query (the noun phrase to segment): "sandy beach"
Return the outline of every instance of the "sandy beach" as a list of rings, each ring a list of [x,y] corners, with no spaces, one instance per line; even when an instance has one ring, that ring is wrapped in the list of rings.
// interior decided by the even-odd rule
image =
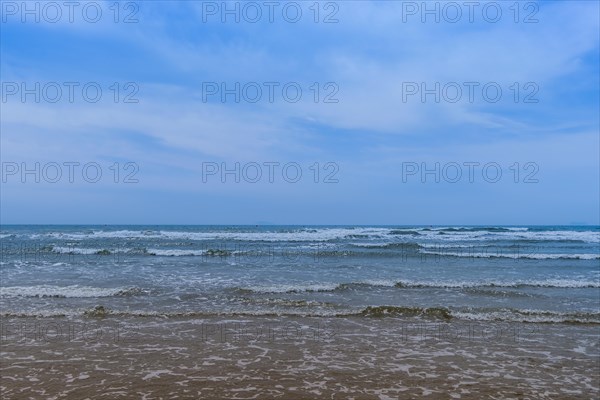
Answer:
[[[148,399],[274,399],[414,399],[418,398],[503,399],[590,399],[598,397],[600,369],[597,325],[567,324],[495,323],[437,319],[352,317],[348,318],[214,317],[203,318],[2,318],[2,378],[0,387],[4,399],[46,398],[93,399],[143,398]]]

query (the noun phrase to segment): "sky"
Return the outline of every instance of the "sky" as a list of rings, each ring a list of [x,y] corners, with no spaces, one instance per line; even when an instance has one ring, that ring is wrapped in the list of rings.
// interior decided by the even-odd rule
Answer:
[[[331,1],[129,1],[29,2],[1,0],[0,4],[1,158],[0,224],[263,224],[336,225],[511,225],[600,224],[600,10],[598,1],[499,1],[495,2]]]

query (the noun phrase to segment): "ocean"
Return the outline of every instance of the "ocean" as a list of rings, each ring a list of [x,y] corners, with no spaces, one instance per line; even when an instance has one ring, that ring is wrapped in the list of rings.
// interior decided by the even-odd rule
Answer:
[[[5,226],[0,231],[2,250],[0,300],[1,315],[7,317],[109,316],[134,317],[154,316],[175,317],[229,316],[367,317],[407,316],[445,320],[535,322],[558,324],[600,324],[600,227],[594,226],[286,226]]]

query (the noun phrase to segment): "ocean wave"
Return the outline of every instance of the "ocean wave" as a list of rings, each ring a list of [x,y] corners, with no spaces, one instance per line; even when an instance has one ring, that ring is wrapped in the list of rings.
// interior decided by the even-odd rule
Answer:
[[[70,246],[47,246],[36,248],[34,252],[45,252],[64,255],[106,256],[111,255],[129,255],[175,257],[208,256],[222,257],[237,256],[262,256],[290,258],[304,256],[313,258],[338,257],[350,257],[354,256],[363,257],[367,255],[372,256],[395,256],[393,252],[363,252],[347,250],[336,244],[328,244],[331,246],[321,245],[311,245],[296,247],[284,247],[278,248],[258,245],[238,246],[224,246],[223,248],[183,249],[168,248],[164,249],[150,248],[119,248],[118,246],[106,248],[86,248]],[[365,244],[357,243],[350,246],[368,249],[392,250],[397,249],[416,253],[419,248],[419,244],[409,243]],[[21,254],[15,250],[14,254]]]
[[[529,280],[507,281],[400,281],[395,284],[396,287],[403,288],[441,288],[445,289],[450,288],[462,289],[463,288],[521,288],[532,287],[555,288],[600,288],[600,281],[586,280],[560,279],[548,279],[546,280]]]
[[[114,250],[95,248],[84,248],[70,247],[52,246],[51,251],[58,254],[81,255],[109,255],[113,254],[117,252],[122,253],[128,251],[122,249],[118,250]],[[42,251],[45,249],[41,249]]]
[[[486,308],[453,309],[445,307],[418,307],[391,305],[376,305],[339,311],[334,308],[320,307],[315,308],[307,307],[278,309],[271,307],[260,309],[198,310],[165,311],[161,310],[121,310],[111,309],[102,305],[98,305],[89,309],[12,311],[4,309],[0,314],[3,317],[73,317],[78,316],[88,318],[187,318],[234,317],[294,317],[357,318],[396,318],[402,321],[411,321],[414,317],[421,321],[441,321],[445,323],[452,321],[468,321],[502,323],[578,324],[589,324],[596,325],[600,324],[600,312],[565,312],[545,310],[502,308],[494,309]],[[486,329],[486,337],[491,337],[501,331],[494,332],[494,325],[481,327]]]
[[[346,283],[323,283],[301,284],[296,285],[292,284],[279,284],[264,286],[253,286],[233,289],[244,293],[276,294],[289,293],[296,293],[327,292],[331,292],[372,287],[387,287],[391,288],[396,286],[397,282],[393,280],[361,280],[361,281]]]
[[[529,228],[516,228],[494,227],[447,227],[443,228],[434,228],[430,230],[441,232],[506,232],[527,231]]]
[[[373,317],[394,316],[421,316],[447,319],[451,319],[452,315],[450,310],[446,308],[440,307],[425,308],[417,307],[386,306],[385,306],[368,306],[360,312],[361,316]]]
[[[93,298],[137,295],[145,292],[141,289],[136,287],[116,288],[104,288],[74,285],[70,286],[54,286],[42,285],[40,286],[24,286],[0,287],[0,297],[9,298],[21,297],[38,298]]]
[[[320,308],[333,308],[340,307],[340,305],[333,303],[329,302],[325,302],[313,300],[305,300],[301,299],[297,300],[293,299],[277,298],[257,298],[245,297],[240,299],[243,303],[255,305],[277,306],[290,307],[297,307]]]
[[[244,252],[238,251],[231,251],[223,249],[204,249],[200,250],[186,249],[157,249],[135,248],[112,248],[108,249],[92,248],[64,247],[56,246],[48,246],[46,249],[58,254],[81,255],[106,255],[121,254],[136,255],[159,256],[175,257],[182,256],[229,256],[233,254],[241,254]]]
[[[414,230],[392,230],[388,233],[391,235],[411,235],[413,236],[420,235],[420,233],[418,231]]]
[[[526,293],[512,290],[514,288],[503,288],[506,290],[502,290],[502,288],[494,287],[468,287],[464,288],[466,293],[477,295],[481,295],[490,297],[511,298],[530,298],[540,296],[539,294]]]
[[[339,285],[334,283],[332,284],[315,283],[313,284],[305,284],[301,285],[285,284],[262,286],[255,286],[239,288],[234,288],[234,290],[243,293],[258,293],[267,294],[290,293],[313,292],[327,292],[336,290]]]
[[[579,324],[600,324],[600,313],[596,312],[563,312],[543,310],[517,309],[504,308],[495,310],[485,309],[481,309],[453,311],[452,315],[456,318],[474,321],[522,322],[529,323],[556,323]]]
[[[544,310],[516,309],[507,308],[493,309],[480,309],[456,310],[443,307],[432,307],[428,308],[396,306],[369,306],[357,313],[348,314],[348,316],[358,315],[368,317],[421,317],[447,320],[456,319],[474,321],[480,321],[507,322],[516,323],[520,322],[527,323],[556,323],[579,324],[600,324],[600,312],[563,312]]]
[[[532,229],[525,227],[433,227],[429,228],[419,227],[327,227],[257,230],[229,227],[225,227],[212,230],[148,230],[140,229],[104,230],[100,229],[77,232],[54,232],[29,234],[29,238],[54,238],[64,240],[125,239],[129,240],[146,239],[154,239],[200,241],[220,241],[275,242],[334,242],[342,240],[361,239],[369,240],[384,239],[392,239],[400,237],[413,237],[425,240],[450,241],[515,241],[600,243],[600,231],[592,228],[588,230],[559,229]]]
[[[473,249],[477,248],[498,247],[498,244],[487,244],[481,243],[463,244],[451,243],[447,244],[437,243],[419,243],[419,248],[430,249],[440,249],[463,248],[469,248]],[[512,245],[514,246],[521,247],[518,245]],[[511,246],[507,246],[510,248]]]
[[[206,250],[193,250],[171,249],[149,249],[144,252],[148,255],[155,256],[178,257],[179,256],[202,256],[206,255]]]
[[[521,259],[570,259],[591,260],[600,259],[600,254],[561,254],[555,253],[527,254],[492,252],[473,252],[467,251],[463,252],[437,251],[423,250],[419,253],[424,254],[454,257],[481,258],[498,258]]]
[[[252,310],[204,311],[182,311],[178,312],[144,311],[124,311],[110,310],[100,306],[83,312],[83,316],[90,317],[145,317],[178,318],[227,317],[317,317],[352,318],[417,318],[428,321],[441,321],[446,322],[459,320],[485,322],[508,323],[547,323],[570,324],[600,324],[600,313],[590,313],[580,312],[570,313],[534,310],[513,310],[509,309],[489,310],[470,310],[466,311],[454,310],[443,307],[423,307],[385,306],[370,306],[357,310],[350,310],[343,312],[323,309],[307,311],[297,310],[277,310],[272,308]],[[490,336],[494,332],[488,332]]]
[[[482,241],[489,242],[500,241],[504,242],[508,241],[517,242],[567,242],[600,243],[600,232],[596,230],[577,231],[573,230],[530,230],[527,228],[501,228],[491,229],[450,227],[448,228],[435,228],[419,230],[420,234],[419,239],[442,241]]]
[[[379,249],[392,249],[413,250],[418,250],[422,245],[412,242],[405,242],[383,243],[379,242],[377,243],[351,243],[350,245],[354,247],[368,248]]]
[[[96,230],[91,232],[73,233],[56,232],[31,235],[32,238],[42,236],[63,239],[71,239],[76,240],[106,238],[125,239],[145,239],[149,238],[197,240],[201,241],[212,240],[231,240],[277,242],[300,242],[309,241],[318,242],[342,239],[350,235],[360,235],[360,237],[377,237],[389,233],[390,228],[320,228],[316,229],[302,229],[279,231],[249,231],[235,232],[218,230],[210,232],[184,231],[170,231],[166,230],[152,231],[121,230],[117,231]]]
[[[498,288],[525,288],[529,287],[558,288],[600,288],[600,281],[586,280],[559,279],[535,280],[503,281],[399,281],[391,279],[377,279],[373,280],[363,280],[354,282],[340,283],[289,284],[278,284],[263,286],[236,287],[234,290],[247,293],[272,294],[314,292],[330,292],[376,288],[433,289],[470,289],[477,288],[481,289]]]

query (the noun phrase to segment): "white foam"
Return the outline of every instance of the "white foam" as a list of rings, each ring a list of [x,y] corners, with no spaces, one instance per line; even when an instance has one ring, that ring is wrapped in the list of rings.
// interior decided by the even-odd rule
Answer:
[[[527,254],[525,249],[524,254],[520,254],[517,252],[496,252],[492,251],[488,252],[472,252],[468,251],[462,252],[436,251],[421,250],[420,254],[427,254],[445,256],[479,258],[499,258],[522,259],[578,259],[587,260],[600,259],[600,254],[563,254],[553,253],[531,254]]]
[[[342,239],[350,235],[364,235],[376,237],[388,235],[392,230],[387,228],[319,228],[317,229],[297,229],[289,231],[237,232],[222,231],[204,232],[170,231],[163,230],[159,231],[136,231],[132,230],[104,231],[100,230],[87,233],[51,233],[40,235],[31,235],[31,237],[45,236],[54,238],[79,240],[101,238],[155,238],[172,239],[195,240],[234,240],[257,241],[266,241],[270,242],[285,241],[299,242],[306,241],[326,241],[338,239]]]
[[[550,231],[539,231],[519,230],[511,229],[512,230],[499,232],[482,230],[480,231],[444,231],[442,236],[440,230],[420,231],[419,239],[423,239],[439,241],[471,241],[475,240],[480,241],[490,241],[494,240],[513,241],[520,241],[524,240],[537,241],[580,241],[590,243],[600,243],[600,232],[596,231],[574,231],[570,230]]]
[[[42,237],[47,237],[78,240],[104,238],[154,238],[196,240],[234,240],[275,242],[280,241],[303,242],[309,241],[318,242],[349,238],[353,235],[364,235],[368,239],[382,239],[397,240],[398,236],[391,233],[400,229],[408,229],[419,233],[417,239],[441,241],[488,241],[492,240],[517,241],[523,240],[546,241],[580,241],[590,243],[600,243],[600,233],[596,230],[577,231],[573,230],[534,231],[524,227],[510,227],[503,231],[477,230],[466,226],[462,231],[460,227],[432,228],[396,228],[357,227],[353,228],[299,228],[282,231],[261,231],[235,232],[220,230],[205,232],[160,230],[156,231],[140,230],[119,230],[115,231],[97,230],[89,232],[69,233],[56,232],[30,235],[31,238]]]
[[[383,280],[380,279],[376,280],[363,280],[357,283],[362,284],[364,284],[372,286],[387,287],[393,287],[396,285],[396,281],[392,280]]]
[[[155,370],[157,371],[152,371],[142,378],[142,380],[147,380],[155,378],[159,378],[161,374],[172,374],[172,371],[170,370]]]
[[[147,249],[147,253],[151,255],[162,256],[201,256],[206,254],[206,250],[192,250],[170,249]]]
[[[398,284],[404,287],[411,288],[425,287],[434,288],[466,288],[489,287],[521,287],[525,286],[538,287],[573,288],[600,288],[600,280],[586,280],[564,279],[558,279],[535,280],[520,280],[512,281],[490,280],[468,281],[399,281]]]
[[[528,309],[516,310],[505,309],[496,311],[484,312],[474,312],[452,311],[452,315],[457,318],[470,320],[483,321],[504,321],[521,322],[544,323],[581,322],[579,323],[600,323],[600,314],[576,314],[561,312],[552,312],[540,310],[532,310]]]
[[[0,297],[54,297],[77,298],[85,298],[108,297],[122,295],[129,293],[133,293],[140,290],[136,288],[102,288],[76,285],[68,286],[59,286],[41,285],[39,286],[22,286],[0,287]]]
[[[382,248],[388,245],[393,244],[393,242],[375,242],[373,243],[351,243],[349,244],[356,247],[371,248]]]
[[[93,248],[85,248],[69,247],[53,246],[52,249],[53,252],[61,254],[72,254],[89,255],[96,254],[103,251],[105,249]]]
[[[326,284],[322,284],[314,283],[316,284],[298,285],[288,284],[284,284],[265,286],[251,286],[243,289],[259,293],[282,293],[305,292],[310,292],[331,291],[335,290],[339,285],[336,283]]]
[[[423,248],[429,248],[433,249],[442,248],[473,248],[490,247],[494,245],[488,244],[475,244],[477,243],[471,244],[445,244],[423,243],[419,243],[419,246]]]

